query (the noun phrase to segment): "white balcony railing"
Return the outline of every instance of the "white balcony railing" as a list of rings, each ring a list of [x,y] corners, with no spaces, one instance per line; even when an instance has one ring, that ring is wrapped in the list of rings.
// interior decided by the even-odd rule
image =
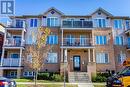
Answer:
[[[2,66],[8,66],[9,67],[14,66],[16,66],[14,67],[19,66],[19,58],[5,58],[1,61],[3,61],[2,64]]]
[[[21,47],[25,46],[25,41],[18,40],[11,38],[7,38],[5,41],[5,42],[4,46],[11,47]]]
[[[63,38],[63,46],[92,46],[92,38]]]

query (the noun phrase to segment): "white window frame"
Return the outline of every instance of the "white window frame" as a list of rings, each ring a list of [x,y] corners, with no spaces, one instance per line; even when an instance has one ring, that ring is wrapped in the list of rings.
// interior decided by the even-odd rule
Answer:
[[[47,63],[58,63],[58,53],[52,52],[51,52],[49,53],[48,54],[47,59]],[[56,54],[56,59],[53,58],[53,60],[49,58],[49,55],[52,54]],[[52,58],[52,55],[51,56]],[[54,55],[53,56],[54,58]],[[51,60],[51,61],[50,62],[50,60]]]
[[[116,36],[115,39],[115,45],[124,45],[124,37],[122,36]],[[120,38],[119,39],[119,43],[116,42],[116,37]]]
[[[30,55],[27,55],[27,62],[32,63],[32,54],[28,54]]]
[[[25,71],[24,73],[23,71],[23,76],[26,77],[30,77],[34,76],[34,72],[32,71]],[[25,75],[26,72],[27,75]],[[31,73],[31,74],[30,75],[30,73]]]
[[[12,77],[16,77],[17,75],[17,71],[10,71],[10,76]],[[12,76],[12,74],[13,74],[13,75]]]
[[[30,18],[29,20],[29,26],[31,27],[35,27],[35,26],[34,25],[35,25],[35,21],[34,20],[37,19],[37,26],[36,26],[37,28],[38,26],[38,18]],[[30,25],[31,23],[31,19],[33,19],[33,24],[33,26]]]
[[[108,64],[109,62],[109,53],[101,52],[97,52],[96,55],[96,62],[98,64]],[[105,61],[105,54],[107,54],[108,58],[108,62]],[[104,60],[103,58],[104,55]],[[99,56],[99,59],[97,59],[98,58]],[[103,54],[103,55],[102,56],[102,54]],[[98,55],[98,56],[97,57],[97,55]]]
[[[114,19],[113,21],[114,27],[114,29],[121,29],[123,28],[123,19]],[[117,25],[119,27],[115,28],[115,22],[114,24],[115,20],[118,20]],[[119,21],[120,20],[121,20],[121,28],[120,28]]]
[[[123,54],[121,50],[120,55],[119,53],[117,57],[118,59],[118,63],[121,64],[123,63],[126,58],[126,54],[124,52]],[[120,56],[120,60],[122,61],[119,61],[119,54]]]
[[[58,35],[53,35],[49,35],[49,39],[48,43],[50,44],[55,44],[55,39],[56,39],[55,36],[57,37],[57,43],[56,44],[58,44]],[[52,43],[51,42],[52,39]],[[51,39],[50,40],[50,38],[51,38]]]
[[[49,27],[57,27],[61,25],[59,24],[59,18],[58,17],[48,17],[46,18],[46,26],[48,26],[48,24],[47,24],[48,22],[47,21],[48,19],[50,19],[50,24],[49,24]],[[54,20],[54,26],[51,25],[52,23],[51,23],[51,20],[52,18],[57,19],[57,21],[58,23],[56,23],[56,20]],[[57,24],[57,25],[56,25]]]
[[[105,45],[109,43],[108,42],[107,36],[104,35],[104,36],[100,35],[98,36],[96,36],[95,35],[95,39],[97,39],[96,37],[98,37],[99,44],[96,43],[96,45]],[[105,44],[104,40],[105,38],[103,37],[106,37],[106,44]],[[100,36],[101,36],[101,37],[103,41],[102,40],[101,42]],[[96,40],[94,40],[96,41],[98,40]],[[102,42],[102,44],[100,43]]]
[[[96,20],[102,19],[101,20],[105,19],[103,20],[105,20],[105,27],[107,27],[107,20],[105,18],[94,18],[93,22],[94,20],[93,24],[94,22],[95,27],[102,28],[104,28],[103,23],[103,21],[101,21],[101,27],[99,27],[99,25],[98,21],[96,21],[96,24],[95,21]]]

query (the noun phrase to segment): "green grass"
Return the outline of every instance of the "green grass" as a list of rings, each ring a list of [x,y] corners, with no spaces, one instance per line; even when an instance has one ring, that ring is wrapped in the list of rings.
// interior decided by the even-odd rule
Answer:
[[[63,85],[50,84],[45,84],[47,85],[39,85],[36,87],[63,87]],[[21,84],[23,85],[17,85],[17,87],[33,87],[33,85],[25,85]],[[78,85],[66,85],[66,87],[78,87]]]
[[[17,82],[35,82],[33,80],[29,79],[13,79]],[[52,83],[56,81],[44,80],[37,80],[38,83]]]

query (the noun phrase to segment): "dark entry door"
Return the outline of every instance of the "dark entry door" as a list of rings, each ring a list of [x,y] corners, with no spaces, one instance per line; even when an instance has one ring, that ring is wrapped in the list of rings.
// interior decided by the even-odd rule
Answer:
[[[74,71],[80,71],[80,56],[74,56],[73,59],[73,63]]]

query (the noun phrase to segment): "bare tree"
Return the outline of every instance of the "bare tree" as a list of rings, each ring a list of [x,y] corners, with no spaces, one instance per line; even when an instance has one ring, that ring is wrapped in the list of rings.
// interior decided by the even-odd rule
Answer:
[[[40,71],[40,70],[44,65],[44,63],[47,57],[47,55],[50,49],[50,47],[46,45],[47,36],[50,34],[50,29],[46,27],[42,27],[38,28],[37,32],[33,32],[32,35],[33,40],[35,37],[36,40],[32,42],[34,43],[27,48],[26,49],[26,53],[25,51],[26,56],[31,54],[31,61],[27,61],[29,68],[32,68],[30,69],[34,70],[35,74],[34,76],[35,86],[36,86],[37,79],[38,71]]]

